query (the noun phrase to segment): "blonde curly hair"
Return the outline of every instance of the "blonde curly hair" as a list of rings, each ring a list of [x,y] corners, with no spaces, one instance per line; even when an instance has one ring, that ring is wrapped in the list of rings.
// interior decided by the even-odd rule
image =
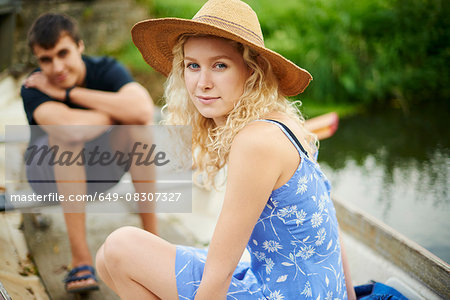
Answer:
[[[163,108],[165,119],[163,123],[169,125],[192,125],[192,141],[193,167],[195,171],[195,182],[205,188],[216,187],[215,176],[226,165],[233,140],[237,133],[252,121],[262,118],[269,113],[274,111],[283,113],[298,122],[303,131],[303,139],[307,142],[303,145],[309,156],[313,157],[318,148],[318,141],[316,136],[307,130],[303,125],[305,120],[297,107],[301,102],[291,102],[279,91],[277,79],[273,72],[269,61],[249,47],[235,41],[221,38],[231,43],[242,55],[245,63],[252,71],[245,83],[243,93],[228,116],[224,125],[217,126],[212,119],[203,117],[198,111],[190,99],[184,80],[184,45],[189,37],[205,37],[205,35],[190,34],[181,36],[173,49],[174,58],[171,71],[165,85],[164,97],[166,104]]]

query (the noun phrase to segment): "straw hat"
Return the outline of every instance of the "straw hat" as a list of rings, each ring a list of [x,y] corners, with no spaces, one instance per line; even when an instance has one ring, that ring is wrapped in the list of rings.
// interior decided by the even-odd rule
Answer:
[[[313,78],[309,73],[277,53],[265,47],[262,33],[256,13],[244,2],[237,0],[208,0],[191,20],[175,18],[149,19],[136,23],[132,29],[132,35],[133,41],[141,53],[145,61],[156,70],[167,76],[171,72],[173,56],[172,50],[181,34],[202,34],[218,36],[239,42],[250,47],[269,60],[278,79],[281,92],[288,96],[293,96],[303,92]]]

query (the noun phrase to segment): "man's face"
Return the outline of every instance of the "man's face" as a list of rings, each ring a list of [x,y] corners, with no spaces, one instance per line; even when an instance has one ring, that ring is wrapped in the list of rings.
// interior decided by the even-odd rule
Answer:
[[[76,85],[82,85],[84,81],[86,72],[85,66],[81,56],[84,49],[84,45],[82,41],[77,45],[69,35],[63,33],[53,48],[49,49],[44,49],[38,45],[34,45],[34,54],[36,57],[43,73],[48,79],[50,83],[60,88],[66,89]]]

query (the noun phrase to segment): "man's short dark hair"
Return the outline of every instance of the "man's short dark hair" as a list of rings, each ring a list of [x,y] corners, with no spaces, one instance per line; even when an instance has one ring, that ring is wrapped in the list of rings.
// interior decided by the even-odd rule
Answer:
[[[32,25],[28,33],[28,45],[33,52],[33,46],[37,45],[45,49],[50,49],[54,47],[63,33],[69,35],[77,45],[80,41],[80,38],[76,21],[72,18],[63,14],[47,13],[40,16]]]

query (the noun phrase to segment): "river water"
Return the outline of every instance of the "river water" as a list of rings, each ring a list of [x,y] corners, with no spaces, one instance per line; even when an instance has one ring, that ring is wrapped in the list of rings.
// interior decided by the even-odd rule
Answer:
[[[319,160],[323,170],[333,184],[333,196],[350,203],[369,213],[429,250],[446,262],[450,263],[450,196],[449,192],[450,180],[450,115],[448,107],[421,107],[419,111],[411,111],[406,114],[399,110],[375,112],[354,116],[340,121],[339,128],[333,137],[321,142]]]

